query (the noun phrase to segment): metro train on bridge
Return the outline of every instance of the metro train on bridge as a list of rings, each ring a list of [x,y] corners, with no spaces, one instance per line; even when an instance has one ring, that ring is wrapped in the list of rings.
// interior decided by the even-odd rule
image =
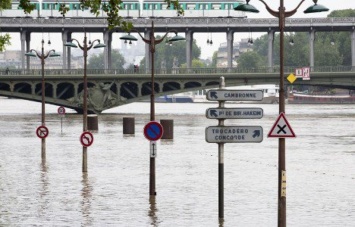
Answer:
[[[58,11],[63,4],[71,10],[66,15],[66,17],[96,17],[92,14],[91,14],[89,9],[80,9],[79,0],[30,0],[31,3],[35,5],[35,10],[30,14],[26,15],[19,6],[19,0],[12,0],[12,4],[11,8],[0,11],[0,17],[21,17],[25,16],[32,17],[63,17]],[[216,0],[208,1],[198,0],[200,1],[192,0],[179,0],[180,5],[184,10],[184,17],[245,17],[244,12],[236,11],[233,9],[240,4],[246,2],[243,0]],[[123,17],[133,18],[144,17],[176,17],[177,13],[171,5],[170,7],[162,0],[122,0],[121,7],[119,14]],[[106,14],[102,11],[98,17],[106,17]],[[103,0],[102,5],[107,4],[108,1]]]

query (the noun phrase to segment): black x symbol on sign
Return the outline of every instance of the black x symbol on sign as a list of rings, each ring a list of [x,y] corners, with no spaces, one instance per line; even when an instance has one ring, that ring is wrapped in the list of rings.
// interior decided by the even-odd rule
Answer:
[[[279,130],[277,133],[278,135],[281,131],[282,132],[285,134],[286,134],[286,131],[283,129],[285,129],[287,125],[285,125],[282,127],[279,125],[276,126],[280,129]]]

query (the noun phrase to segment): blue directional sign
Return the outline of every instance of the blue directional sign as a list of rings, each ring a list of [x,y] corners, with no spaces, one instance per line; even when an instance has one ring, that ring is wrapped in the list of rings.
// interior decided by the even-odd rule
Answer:
[[[206,110],[206,117],[210,119],[259,119],[263,117],[263,109],[261,108],[210,108]]]
[[[263,128],[260,126],[211,126],[206,128],[205,134],[205,138],[207,142],[212,143],[258,143],[262,142],[263,138]]]
[[[214,101],[259,101],[263,100],[263,91],[261,90],[225,90],[221,89],[219,90],[209,90],[206,94],[206,96],[207,100]]]
[[[148,123],[147,123],[144,128],[144,136],[150,141],[154,141],[158,140],[162,137],[163,133],[163,128],[161,124],[158,122],[152,121]]]

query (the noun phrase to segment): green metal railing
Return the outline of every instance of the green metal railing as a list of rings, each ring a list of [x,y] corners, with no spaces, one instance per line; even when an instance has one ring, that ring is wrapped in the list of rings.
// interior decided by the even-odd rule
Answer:
[[[184,74],[199,74],[203,75],[212,74],[235,74],[258,73],[279,73],[280,71],[279,67],[246,68],[232,67],[234,68],[184,68],[162,69],[155,69],[155,75]],[[87,75],[118,75],[141,74],[149,74],[151,73],[150,69],[146,70],[147,69],[87,69]],[[311,68],[311,72],[355,72],[355,67],[349,66],[320,66]],[[83,75],[84,71],[83,69],[45,69],[45,75]],[[28,70],[14,69],[7,70],[3,69],[5,70],[0,70],[0,75],[41,75],[41,69],[32,69]],[[289,67],[285,66],[285,73],[294,73],[296,68],[303,68],[295,66]]]

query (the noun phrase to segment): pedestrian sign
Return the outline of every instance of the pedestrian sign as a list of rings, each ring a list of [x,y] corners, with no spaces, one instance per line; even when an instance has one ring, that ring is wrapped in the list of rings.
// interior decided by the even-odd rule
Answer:
[[[281,113],[268,134],[268,137],[285,138],[292,138],[296,137],[295,133],[294,132],[286,118],[284,113]]]

